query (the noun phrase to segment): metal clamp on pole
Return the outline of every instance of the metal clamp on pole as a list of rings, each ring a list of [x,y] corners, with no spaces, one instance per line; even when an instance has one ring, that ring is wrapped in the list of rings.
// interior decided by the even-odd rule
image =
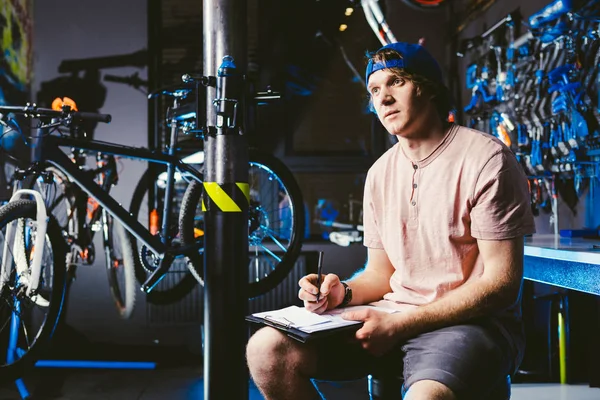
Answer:
[[[203,193],[204,223],[204,400],[229,399],[243,400],[248,398],[248,373],[245,360],[245,352],[248,330],[245,320],[248,298],[248,221],[249,199],[248,172],[249,166],[246,135],[241,134],[246,131],[246,91],[244,79],[247,62],[246,58],[247,0],[203,0],[203,76],[216,76],[216,87],[207,86],[206,91],[206,117],[207,131],[204,136],[204,149],[205,155]]]
[[[217,96],[213,102],[216,109],[217,122],[216,120],[217,134],[238,134],[237,130],[238,124],[238,110],[239,100],[243,86],[241,76],[237,71],[233,58],[227,55],[224,58],[218,70],[217,81]]]

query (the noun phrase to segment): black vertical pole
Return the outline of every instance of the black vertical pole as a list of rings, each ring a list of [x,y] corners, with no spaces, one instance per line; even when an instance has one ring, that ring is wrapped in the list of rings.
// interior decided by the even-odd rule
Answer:
[[[162,9],[162,0],[147,0],[147,23],[148,45],[148,93],[150,93],[159,87],[161,82],[162,45],[161,40],[162,19],[161,15]],[[152,150],[160,150],[161,142],[161,135],[162,131],[159,124],[161,97],[158,96],[148,102],[148,132],[147,136],[148,144],[148,148]],[[155,209],[155,189],[154,185],[150,185],[148,189],[148,210]],[[155,163],[148,163],[148,168],[151,169],[155,168]]]
[[[147,20],[148,42],[148,92],[150,93],[158,87],[160,83],[160,73],[162,60],[161,51],[162,46],[160,40],[162,21],[161,14],[162,0],[147,0]],[[148,102],[148,147],[153,150],[159,149],[161,140],[158,121],[159,115],[159,102],[160,97],[156,97],[153,101]]]
[[[246,139],[243,135],[243,78],[246,66],[245,34],[246,30],[246,0],[204,0],[203,8],[204,76],[216,76],[216,88],[208,87],[206,106],[207,128],[205,134],[204,194],[203,199],[205,208],[204,265],[205,286],[204,291],[205,350],[204,355],[204,399],[248,399],[248,380],[244,354],[247,331],[244,317],[246,313],[248,274],[248,154]]]

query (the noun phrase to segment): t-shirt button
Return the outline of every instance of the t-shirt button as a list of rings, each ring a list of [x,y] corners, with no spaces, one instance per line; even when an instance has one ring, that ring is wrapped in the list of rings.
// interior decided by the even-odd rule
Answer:
[[[414,206],[416,206],[416,201],[413,201],[411,204]]]
[[[415,184],[417,183],[413,184],[413,188],[417,189],[415,188],[417,188],[417,184]]]
[[[418,169],[418,165],[414,164],[413,163],[413,167],[415,170]]]

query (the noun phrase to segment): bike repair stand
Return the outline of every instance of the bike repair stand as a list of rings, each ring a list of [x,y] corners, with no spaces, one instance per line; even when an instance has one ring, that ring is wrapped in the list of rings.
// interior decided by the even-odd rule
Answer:
[[[41,271],[41,265],[48,220],[47,212],[44,201],[40,193],[34,190],[20,189],[15,192],[9,202],[15,201],[23,196],[33,196],[36,203],[36,211],[37,233],[35,247],[42,250],[34,253],[31,269],[30,280],[26,296],[30,296],[33,288],[37,288]],[[84,368],[107,369],[156,369],[156,363],[150,362],[136,362],[65,360],[40,360],[36,362],[35,367],[42,368]],[[8,344],[7,349],[7,363],[13,363],[23,355],[23,350],[18,348],[18,342],[20,319],[20,303],[17,299],[14,304],[11,318]],[[8,252],[6,246],[10,245],[14,229],[14,223],[7,227],[5,246],[2,263],[6,265],[13,262],[8,258],[12,254],[18,254],[16,250]],[[30,399],[30,394],[22,379],[18,378],[15,383],[21,399]],[[39,296],[34,295],[30,298],[38,304],[48,301]],[[19,260],[15,260],[17,270],[19,270]]]
[[[204,364],[204,400],[226,399],[248,399],[248,373],[244,355],[248,329],[245,320],[247,303],[248,269],[248,220],[249,198],[248,171],[248,146],[245,135],[246,104],[243,100],[245,95],[244,74],[246,67],[246,0],[203,0],[203,63],[205,76],[216,76],[216,88],[208,87],[206,91],[206,116],[207,126],[204,136],[205,163],[204,200],[204,220],[205,224],[204,251],[205,284],[204,289],[204,322],[206,329]],[[203,115],[198,109],[197,116]]]

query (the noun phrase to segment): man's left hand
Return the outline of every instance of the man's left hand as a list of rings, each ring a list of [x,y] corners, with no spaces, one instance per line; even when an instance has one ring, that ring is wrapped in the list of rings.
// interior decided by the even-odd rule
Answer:
[[[361,342],[363,348],[370,353],[376,356],[383,355],[393,348],[401,339],[397,318],[393,318],[399,314],[389,314],[385,312],[369,309],[362,309],[360,310],[344,312],[341,317],[347,320],[363,321],[363,326],[355,333],[355,338]]]

